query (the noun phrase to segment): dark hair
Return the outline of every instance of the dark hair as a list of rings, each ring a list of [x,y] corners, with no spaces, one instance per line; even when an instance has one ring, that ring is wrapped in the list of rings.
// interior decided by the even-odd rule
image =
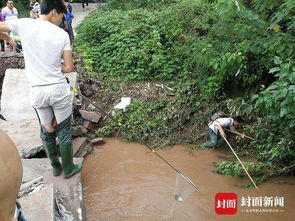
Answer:
[[[67,9],[65,5],[63,0],[42,0],[41,5],[40,3],[40,8],[41,14],[46,15],[48,15],[51,11],[55,9],[56,10],[58,14],[65,13],[65,14],[67,13]]]
[[[240,116],[237,116],[233,117],[233,120],[239,122],[240,123],[244,122],[243,118]]]

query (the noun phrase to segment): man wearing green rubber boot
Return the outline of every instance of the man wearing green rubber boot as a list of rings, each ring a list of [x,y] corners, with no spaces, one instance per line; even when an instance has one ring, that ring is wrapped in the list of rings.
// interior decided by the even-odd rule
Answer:
[[[42,0],[40,7],[41,14],[39,19],[18,19],[0,23],[0,39],[5,40],[14,46],[15,42],[10,37],[4,33],[10,31],[21,38],[25,60],[26,72],[27,77],[31,86],[31,102],[37,113],[40,122],[41,130],[40,136],[53,169],[53,175],[57,176],[61,174],[62,170],[64,171],[64,178],[69,178],[81,170],[82,164],[73,165],[72,146],[72,132],[71,128],[72,110],[71,92],[64,73],[70,73],[73,69],[73,61],[70,40],[68,34],[58,26],[67,10],[63,0]],[[57,153],[56,137],[58,137],[62,162],[60,164]]]
[[[225,137],[225,133],[223,128],[228,128],[233,131],[236,131],[235,126],[238,126],[241,122],[242,124],[243,120],[241,116],[237,116],[232,118],[226,117],[222,117],[210,122],[207,129],[210,140],[202,144],[203,147],[210,148],[214,148],[220,146],[224,141],[225,140],[221,137]]]

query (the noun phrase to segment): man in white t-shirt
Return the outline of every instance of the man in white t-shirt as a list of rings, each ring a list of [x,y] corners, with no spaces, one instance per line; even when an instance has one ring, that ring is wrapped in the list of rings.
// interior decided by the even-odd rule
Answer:
[[[73,60],[69,37],[67,33],[58,26],[67,10],[63,0],[43,0],[41,4],[41,12],[40,19],[32,19],[26,18],[22,19],[12,20],[6,23],[0,23],[0,39],[3,39],[15,45],[12,39],[7,35],[3,33],[9,31],[19,36],[22,42],[23,51],[25,60],[26,72],[27,77],[31,86],[31,102],[37,113],[41,127],[41,138],[47,154],[53,168],[53,175],[58,176],[64,169],[64,177],[68,178],[81,170],[82,164],[73,165],[72,146],[72,132],[71,127],[72,111],[71,92],[64,73],[72,72],[73,68]],[[59,145],[62,161],[62,165],[60,164],[57,153],[56,136],[59,140]],[[62,64],[62,57],[65,62]]]
[[[13,0],[8,0],[7,2],[7,6],[4,8],[3,8],[1,12],[6,22],[7,21],[17,19],[18,15],[18,11],[17,10],[14,6],[14,4]]]
[[[202,144],[203,147],[216,147],[222,144],[224,140],[222,137],[225,137],[225,133],[223,128],[228,128],[233,131],[236,131],[235,126],[238,126],[241,122],[242,124],[243,120],[241,116],[237,116],[232,118],[225,117],[219,118],[209,123],[208,127],[207,129],[210,140],[205,143]]]

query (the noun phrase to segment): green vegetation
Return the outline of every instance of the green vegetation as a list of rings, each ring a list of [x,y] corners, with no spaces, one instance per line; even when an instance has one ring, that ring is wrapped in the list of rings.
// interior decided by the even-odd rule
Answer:
[[[109,92],[115,90],[122,80],[128,84],[139,82],[149,82],[162,83],[173,89],[173,96],[163,99],[146,101],[139,96],[124,112],[120,112],[115,116],[129,129],[129,133],[111,122],[99,133],[107,136],[119,131],[124,139],[131,141],[138,140],[149,143],[156,147],[164,143],[196,143],[205,129],[208,117],[218,110],[222,110],[232,115],[240,114],[245,117],[248,123],[243,129],[245,133],[255,137],[255,141],[250,142],[240,138],[236,139],[236,149],[253,158],[256,162],[248,162],[254,169],[250,170],[255,176],[260,170],[264,180],[267,176],[280,175],[293,175],[295,171],[295,57],[295,2],[291,0],[186,0],[123,0],[111,0],[102,11],[95,12],[79,29],[75,43],[77,50],[82,56],[89,77],[99,79],[104,85],[112,85],[112,89],[108,87]],[[218,173],[230,175],[241,174],[240,167],[231,162],[218,164]]]

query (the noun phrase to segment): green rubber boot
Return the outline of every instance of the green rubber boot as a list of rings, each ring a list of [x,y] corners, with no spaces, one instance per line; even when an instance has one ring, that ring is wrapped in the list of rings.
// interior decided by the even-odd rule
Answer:
[[[60,146],[60,150],[62,161],[62,165],[64,172],[64,178],[67,179],[69,178],[80,171],[82,168],[82,164],[76,164],[78,165],[73,164],[73,156],[72,147],[71,145],[68,145],[64,146]]]
[[[82,166],[82,164],[76,164],[78,165],[73,164],[73,160],[72,141],[72,134],[71,121],[72,117],[70,115],[69,117],[54,127],[57,134],[58,140],[59,138],[59,144],[62,161],[62,167],[64,171],[64,178],[67,179],[69,178],[81,170]]]
[[[56,133],[48,133],[42,125],[41,126],[40,133],[40,137],[42,141],[46,154],[50,161],[52,167],[52,171],[54,176],[58,176],[60,175],[62,171],[62,167],[59,161],[58,157],[56,141]]]
[[[60,175],[62,171],[62,167],[59,161],[57,151],[57,146],[54,144],[50,144],[43,142],[43,145],[48,158],[49,158],[52,168],[53,176],[58,176]]]
[[[207,142],[201,144],[202,147],[207,148],[213,148],[214,146],[214,145],[211,141],[207,141]]]

